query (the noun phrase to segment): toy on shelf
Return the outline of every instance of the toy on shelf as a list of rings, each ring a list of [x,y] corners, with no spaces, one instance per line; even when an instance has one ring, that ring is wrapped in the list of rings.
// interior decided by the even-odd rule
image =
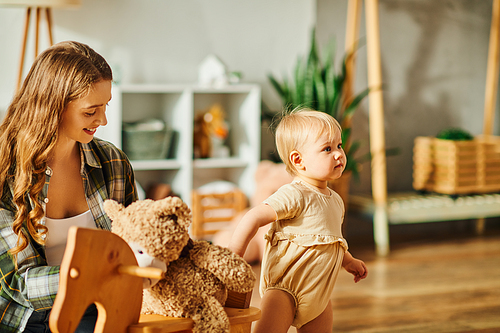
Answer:
[[[219,88],[224,86],[228,84],[229,82],[226,65],[214,54],[209,54],[201,63],[199,67],[198,82],[200,86],[207,87],[212,87]]]
[[[165,276],[150,288],[144,290],[142,313],[178,317],[192,318],[194,323],[193,332],[229,332],[229,320],[223,308],[227,298],[227,289],[245,294],[254,288],[255,277],[251,267],[243,259],[226,248],[210,244],[204,241],[194,241],[189,237],[188,230],[191,223],[191,213],[188,207],[179,197],[168,197],[159,201],[147,200],[137,201],[126,208],[114,201],[109,200],[105,201],[105,211],[112,220],[112,232],[123,238],[131,247],[140,263],[146,255],[167,265]]]
[[[210,109],[197,115],[194,120],[193,143],[194,141],[194,154],[195,158],[220,158],[229,157],[230,154],[229,147],[226,146],[225,141],[229,132],[229,126],[225,119],[225,114],[221,105],[219,104],[214,104]]]

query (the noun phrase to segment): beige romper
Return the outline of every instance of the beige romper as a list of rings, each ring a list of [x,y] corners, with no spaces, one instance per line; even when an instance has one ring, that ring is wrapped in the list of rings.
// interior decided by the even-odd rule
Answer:
[[[342,236],[341,227],[344,215],[344,205],[340,196],[331,189],[329,195],[324,195],[309,185],[296,179],[290,184],[285,185],[263,202],[274,209],[278,217],[277,221],[273,222],[269,231],[266,235],[266,244],[263,257],[260,290],[261,297],[269,289],[279,289],[287,292],[295,299],[296,314],[292,325],[298,328],[319,316],[325,309],[330,299],[336,279],[340,270],[344,254],[348,247],[346,241]]]

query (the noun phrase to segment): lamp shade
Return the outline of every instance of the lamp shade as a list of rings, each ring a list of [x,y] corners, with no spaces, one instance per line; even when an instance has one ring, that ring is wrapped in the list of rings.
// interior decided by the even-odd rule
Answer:
[[[51,8],[60,7],[75,7],[80,6],[82,0],[0,0],[0,6],[12,6],[35,7],[47,7]]]

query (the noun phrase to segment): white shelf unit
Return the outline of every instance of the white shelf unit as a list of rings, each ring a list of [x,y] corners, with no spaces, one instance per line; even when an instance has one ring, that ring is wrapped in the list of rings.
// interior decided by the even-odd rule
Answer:
[[[122,148],[122,122],[133,122],[150,118],[163,119],[175,133],[169,158],[161,160],[131,160],[136,176],[136,180],[145,190],[153,183],[167,183],[171,185],[174,192],[191,205],[191,190],[212,181],[221,180],[233,182],[249,197],[254,193],[254,173],[260,160],[261,94],[260,86],[251,84],[228,85],[222,88],[206,88],[194,85],[165,85],[142,84],[138,85],[119,85],[113,87],[113,96],[107,111],[108,125],[98,129],[96,136],[113,143],[118,147]],[[194,117],[199,113],[206,111],[215,103],[219,103],[223,107],[229,126],[229,135],[226,142],[230,149],[230,157],[226,158],[193,159],[193,133]]]

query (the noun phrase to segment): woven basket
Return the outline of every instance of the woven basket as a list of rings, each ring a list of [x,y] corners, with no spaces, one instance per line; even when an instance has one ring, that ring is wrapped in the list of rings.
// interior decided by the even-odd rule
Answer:
[[[414,142],[413,169],[413,186],[415,190],[422,190],[446,194],[459,194],[488,193],[500,191],[500,138],[492,136],[479,136],[469,141],[458,141],[444,140],[431,137],[417,137]]]
[[[132,160],[166,159],[169,153],[173,131],[165,126],[165,128],[161,130],[148,130],[138,129],[135,124],[124,124],[123,129],[123,149],[131,161]]]

